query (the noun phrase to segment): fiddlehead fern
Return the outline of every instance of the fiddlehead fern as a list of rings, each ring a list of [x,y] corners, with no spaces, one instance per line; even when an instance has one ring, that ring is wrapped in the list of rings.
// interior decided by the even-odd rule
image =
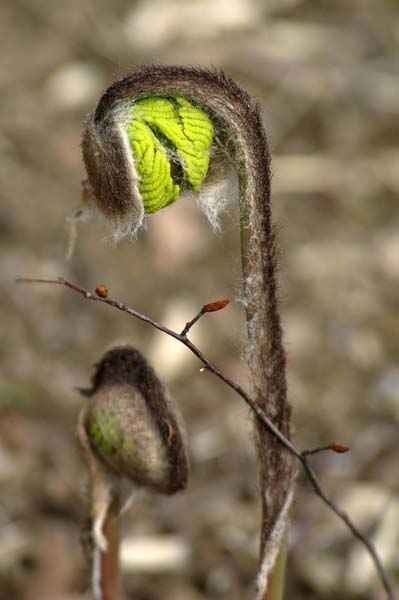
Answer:
[[[91,388],[80,391],[90,400],[80,413],[78,428],[78,438],[89,471],[91,496],[91,526],[93,542],[92,560],[93,589],[96,600],[119,600],[118,553],[118,524],[121,482],[123,478],[130,480],[135,488],[166,494],[173,494],[185,488],[188,475],[188,463],[183,422],[179,411],[169,393],[140,352],[129,346],[115,347],[107,352],[96,366]]]
[[[180,97],[207,114],[214,131],[214,140],[210,153],[209,178],[226,172],[226,160],[217,165],[218,158],[228,156],[236,165],[239,183],[244,294],[248,329],[248,360],[254,393],[258,403],[284,435],[290,436],[290,408],[287,400],[286,377],[286,364],[279,313],[276,274],[276,246],[271,214],[270,185],[270,156],[266,137],[258,108],[241,88],[224,75],[201,69],[157,65],[142,68],[110,86],[100,100],[95,111],[88,117],[83,137],[83,154],[88,176],[88,189],[99,211],[121,231],[134,233],[142,225],[145,209],[145,199],[140,189],[143,184],[136,159],[132,154],[127,132],[127,116],[134,105],[145,100],[152,102],[159,98],[174,102]],[[292,457],[256,418],[256,439],[259,456],[263,511],[261,545],[261,561],[259,580],[259,596],[265,597],[268,578],[273,569],[284,532],[288,509],[292,499],[293,471]],[[171,153],[170,160],[178,171],[185,159],[178,159]]]
[[[172,494],[186,487],[188,472],[188,463],[183,422],[177,407],[166,388],[160,381],[141,353],[130,346],[115,347],[107,352],[96,367],[92,382],[92,388],[83,392],[90,400],[85,410],[85,425],[91,444],[94,449],[115,475],[126,477],[138,486],[160,493]]]

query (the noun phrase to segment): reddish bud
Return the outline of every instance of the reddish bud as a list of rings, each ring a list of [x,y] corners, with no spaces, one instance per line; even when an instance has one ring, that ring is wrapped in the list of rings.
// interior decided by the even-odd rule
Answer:
[[[229,302],[229,300],[227,299],[223,299],[225,300],[222,300],[210,303],[204,305],[202,310],[204,313],[208,312],[212,312],[220,310],[226,307]]]
[[[108,296],[108,290],[105,284],[101,283],[99,284],[98,284],[95,290],[96,293],[99,297],[103,298],[107,298]]]
[[[331,443],[330,445],[330,449],[335,452],[338,453],[345,453],[351,449],[347,446],[337,443]]]

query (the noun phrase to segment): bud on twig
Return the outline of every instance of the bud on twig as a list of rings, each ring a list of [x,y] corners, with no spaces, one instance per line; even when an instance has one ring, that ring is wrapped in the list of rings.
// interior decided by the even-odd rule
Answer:
[[[108,290],[104,283],[100,283],[96,286],[95,290],[96,294],[100,297],[103,298],[107,298],[108,296]]]
[[[330,447],[331,450],[337,453],[345,453],[349,451],[350,449],[348,446],[337,443],[331,443],[329,447]]]
[[[217,301],[210,303],[204,305],[202,310],[204,313],[209,312],[213,312],[221,310],[226,307],[229,303],[229,299],[225,299],[223,300]]]

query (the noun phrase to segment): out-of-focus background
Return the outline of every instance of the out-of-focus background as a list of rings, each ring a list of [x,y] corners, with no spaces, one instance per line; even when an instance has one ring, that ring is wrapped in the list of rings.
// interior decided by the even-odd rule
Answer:
[[[193,330],[193,340],[231,377],[248,386],[244,356],[245,334],[240,295],[240,269],[236,204],[223,219],[223,235],[215,236],[193,201],[181,201],[151,217],[138,240],[113,247],[103,239],[106,233],[99,223],[80,224],[75,255],[66,263],[65,219],[77,205],[84,176],[79,145],[83,116],[92,109],[102,91],[115,79],[140,64],[156,62],[221,67],[260,102],[273,153],[273,199],[281,252],[280,281],[290,394],[294,416],[296,444],[302,448],[338,441],[352,447],[347,455],[320,454],[313,462],[326,488],[372,538],[391,573],[397,569],[398,503],[398,373],[394,310],[399,242],[394,220],[397,189],[397,102],[392,44],[395,3],[364,0],[321,2],[295,0],[97,0],[2,0],[0,11],[2,50],[0,122],[1,182],[0,228],[1,318],[0,356],[0,600],[71,600],[89,596],[87,575],[78,537],[85,512],[84,470],[75,440],[75,422],[83,400],[74,388],[88,385],[93,365],[111,344],[129,340],[144,352],[172,390],[184,413],[189,433],[192,474],[188,491],[174,498],[150,497],[138,501],[123,520],[123,572],[127,597],[142,600],[252,599],[258,547],[259,517],[256,458],[251,439],[251,416],[241,400],[207,373],[199,373],[199,362],[184,348],[149,327],[107,307],[88,303],[64,288],[14,285],[16,275],[44,277],[64,276],[92,289],[103,280],[113,296],[178,330],[206,302],[226,297],[233,301],[223,312],[206,316]],[[290,531],[287,599],[296,600],[380,599],[384,598],[368,556],[300,478]]]

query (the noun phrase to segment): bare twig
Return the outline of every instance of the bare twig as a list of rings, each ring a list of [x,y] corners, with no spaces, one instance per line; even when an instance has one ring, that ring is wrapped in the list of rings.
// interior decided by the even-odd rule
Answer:
[[[201,350],[190,341],[187,335],[192,326],[207,312],[206,307],[219,304],[205,305],[194,319],[187,323],[181,333],[176,332],[163,325],[123,303],[91,292],[63,278],[52,279],[16,278],[17,283],[45,283],[65,286],[80,294],[86,299],[107,304],[141,320],[179,341],[184,345],[203,363],[204,367],[221,380],[243,398],[266,428],[272,434],[279,440],[282,445],[292,453],[302,465],[306,475],[314,491],[321,499],[341,520],[358,540],[363,544],[374,564],[387,596],[387,600],[396,600],[392,585],[374,545],[357,527],[346,513],[325,493],[317,476],[309,461],[309,456],[322,451],[329,450],[337,452],[345,452],[348,448],[339,444],[334,443],[318,448],[301,451],[296,448],[294,444],[281,433],[261,408],[247,393],[242,387],[227,376],[215,365],[205,357]]]
[[[307,449],[301,452],[303,458],[307,456],[316,454],[325,451],[333,451],[337,453],[346,453],[350,448],[341,444],[339,444],[334,442],[325,446],[319,447],[312,449]]]
[[[230,300],[223,300],[219,301],[213,302],[204,305],[196,316],[188,322],[186,324],[184,328],[179,335],[186,337],[188,333],[194,324],[199,321],[200,318],[207,313],[212,312],[218,311],[226,307]]]

